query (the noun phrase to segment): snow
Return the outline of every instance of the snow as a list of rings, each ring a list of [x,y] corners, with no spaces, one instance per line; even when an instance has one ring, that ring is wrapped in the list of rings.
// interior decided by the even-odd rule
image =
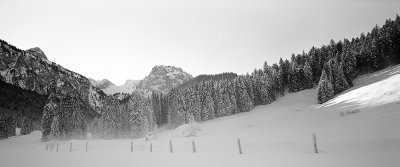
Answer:
[[[45,143],[40,142],[40,131],[29,135],[15,137],[0,141],[0,158],[1,166],[13,167],[26,166],[58,167],[85,166],[105,167],[114,166],[122,167],[135,166],[147,166],[151,167],[168,166],[174,167],[183,166],[208,166],[217,167],[222,166],[239,167],[243,166],[260,167],[270,166],[287,167],[301,166],[354,167],[374,167],[378,166],[393,167],[400,166],[400,130],[400,114],[399,110],[400,102],[397,92],[400,65],[382,71],[357,78],[355,86],[325,104],[317,105],[316,88],[288,94],[269,105],[255,107],[252,111],[215,119],[210,121],[199,123],[201,130],[201,136],[192,138],[174,136],[173,130],[158,133],[157,138],[147,142],[143,139],[124,139],[106,140],[92,139],[88,140],[88,152],[84,151],[86,140],[59,141],[59,152],[45,150]],[[312,133],[316,133],[318,146],[320,154],[313,154]],[[340,117],[342,111],[359,109],[360,112]],[[238,153],[237,139],[240,139],[243,151],[243,155]],[[196,153],[192,152],[192,139],[196,142]],[[169,139],[173,144],[173,153],[169,152]],[[133,152],[130,152],[130,141],[133,141]],[[69,152],[69,145],[72,141],[73,145],[72,152]],[[148,152],[151,143],[153,152]]]
[[[323,105],[324,107],[336,104],[343,103],[351,103],[360,105],[365,106],[372,106],[381,105],[394,102],[396,101],[400,101],[400,84],[400,65],[394,66],[381,71],[376,72],[371,74],[360,77],[355,80],[355,84],[356,86],[348,90],[343,94],[331,100]]]
[[[190,124],[185,124],[181,125],[176,128],[175,129],[173,134],[177,137],[186,137],[195,136],[199,136],[200,134],[201,129],[197,123],[192,123]]]

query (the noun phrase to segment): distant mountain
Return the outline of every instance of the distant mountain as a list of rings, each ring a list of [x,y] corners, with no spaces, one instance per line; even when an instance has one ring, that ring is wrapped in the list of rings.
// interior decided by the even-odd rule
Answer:
[[[43,95],[53,94],[75,96],[79,97],[84,103],[88,105],[94,110],[102,105],[99,98],[105,94],[97,88],[93,87],[88,79],[80,74],[76,73],[48,60],[44,53],[38,48],[33,48],[26,51],[21,50],[0,39],[0,79],[6,82],[20,87],[24,89],[33,91]]]
[[[103,100],[106,96],[103,91],[91,85],[90,80],[79,74],[69,70],[53,62],[49,61],[42,51],[37,48],[30,49],[24,51],[15,47],[0,39],[0,80],[19,87],[23,89],[32,91],[42,95],[50,95],[44,108],[42,126],[43,138],[50,134],[50,126],[55,119],[68,116],[67,118],[57,121],[61,126],[70,125],[70,123],[62,121],[70,121],[74,120],[76,124],[75,128],[79,128],[79,135],[85,136],[85,125],[81,125],[86,120],[94,117],[99,114],[103,105]],[[62,133],[71,134],[72,128],[71,128]],[[62,113],[72,113],[72,115],[62,115]]]
[[[25,51],[27,52],[38,58],[40,58],[48,60],[46,56],[42,50],[38,47],[33,47],[35,48],[32,48]]]
[[[127,93],[129,94],[133,92],[134,91],[141,80],[126,80],[126,82],[122,85],[118,86],[114,85],[109,86],[108,88],[102,89],[106,94],[111,95],[115,94],[116,93]]]
[[[103,90],[104,89],[106,89],[112,86],[115,86],[115,84],[114,84],[110,81],[106,79],[100,80],[102,81],[97,81],[93,79],[89,78],[88,78],[90,82],[93,86]]]
[[[161,66],[157,66],[153,67],[149,75],[147,76],[142,80],[140,82],[137,86],[135,91],[138,92],[143,95],[148,95],[153,91],[155,92],[166,93],[172,88],[177,86],[193,78],[193,76],[187,73],[180,68],[179,67],[169,66],[159,65]]]

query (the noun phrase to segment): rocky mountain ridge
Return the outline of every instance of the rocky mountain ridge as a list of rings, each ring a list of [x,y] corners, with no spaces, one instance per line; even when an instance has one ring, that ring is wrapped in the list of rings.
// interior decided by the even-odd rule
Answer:
[[[95,87],[104,90],[102,89],[106,89],[112,86],[114,86],[116,85],[107,79],[105,79],[98,81],[91,78],[88,78],[91,84]]]
[[[156,92],[165,94],[166,93],[171,89],[183,83],[188,81],[193,78],[193,76],[182,70],[182,68],[171,66],[160,65],[152,68],[150,74],[140,81],[135,91],[138,92],[143,95],[147,96],[151,94],[151,92]]]
[[[2,40],[0,40],[0,79],[6,82],[24,89],[33,91],[40,94],[45,95],[53,94],[63,96],[72,96],[76,97],[82,101],[82,103],[92,110],[89,112],[98,111],[102,105],[101,98],[106,95],[98,88],[92,86],[89,79],[75,72],[69,70],[53,62],[49,61],[42,51],[38,48],[29,49],[24,51],[13,46]]]

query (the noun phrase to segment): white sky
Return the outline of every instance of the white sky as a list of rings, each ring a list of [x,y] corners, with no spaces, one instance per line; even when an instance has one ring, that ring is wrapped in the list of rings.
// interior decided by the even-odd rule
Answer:
[[[38,46],[43,50],[49,59],[73,71],[98,80],[106,78],[118,85],[123,84],[126,79],[143,79],[155,65],[171,65],[180,67],[185,71],[195,76],[202,74],[214,74],[224,72],[235,72],[239,74],[250,72],[255,68],[260,68],[265,60],[270,64],[277,63],[280,57],[290,58],[291,54],[309,50],[313,46],[328,44],[330,39],[337,41],[346,38],[358,37],[361,32],[370,31],[373,26],[377,24],[381,26],[387,18],[394,18],[400,11],[400,0],[311,0],[307,1],[295,0],[264,1],[258,0],[111,0],[107,1],[95,0],[70,0],[66,1],[52,0],[0,0],[0,38],[22,49],[26,49]]]

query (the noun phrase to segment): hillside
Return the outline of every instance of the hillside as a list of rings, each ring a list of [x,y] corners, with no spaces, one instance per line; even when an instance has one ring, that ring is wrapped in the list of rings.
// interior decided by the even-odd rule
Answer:
[[[219,118],[200,123],[201,133],[199,137],[194,138],[196,141],[197,153],[191,153],[191,138],[183,138],[174,136],[172,130],[159,133],[156,140],[145,142],[143,138],[134,140],[134,153],[130,152],[130,139],[106,140],[89,140],[89,151],[85,153],[85,141],[73,140],[73,153],[68,152],[69,142],[60,141],[59,153],[45,151],[44,143],[39,142],[40,132],[25,136],[20,136],[0,141],[0,160],[7,166],[82,166],[93,165],[98,167],[111,165],[130,166],[137,164],[141,166],[264,166],[268,164],[275,166],[339,166],[348,167],[361,166],[365,167],[386,166],[400,166],[400,161],[397,156],[400,152],[400,133],[397,129],[400,125],[400,114],[398,110],[400,103],[398,86],[400,79],[400,64],[371,74],[361,76],[355,79],[354,87],[338,95],[333,99],[324,104],[318,104],[315,95],[316,89],[311,89],[289,94],[268,105],[262,105],[255,107],[252,111]],[[316,133],[320,154],[316,155],[313,151],[311,133]],[[236,138],[241,139],[244,154],[238,155]],[[21,156],[22,154],[33,158],[22,161],[12,160],[8,158]],[[342,111],[357,109],[361,112],[340,116]],[[168,142],[171,138],[174,145],[174,153],[169,153]],[[149,153],[149,146],[152,142],[153,152]],[[358,94],[361,89],[364,94]],[[63,161],[68,161],[68,163],[58,163]]]

